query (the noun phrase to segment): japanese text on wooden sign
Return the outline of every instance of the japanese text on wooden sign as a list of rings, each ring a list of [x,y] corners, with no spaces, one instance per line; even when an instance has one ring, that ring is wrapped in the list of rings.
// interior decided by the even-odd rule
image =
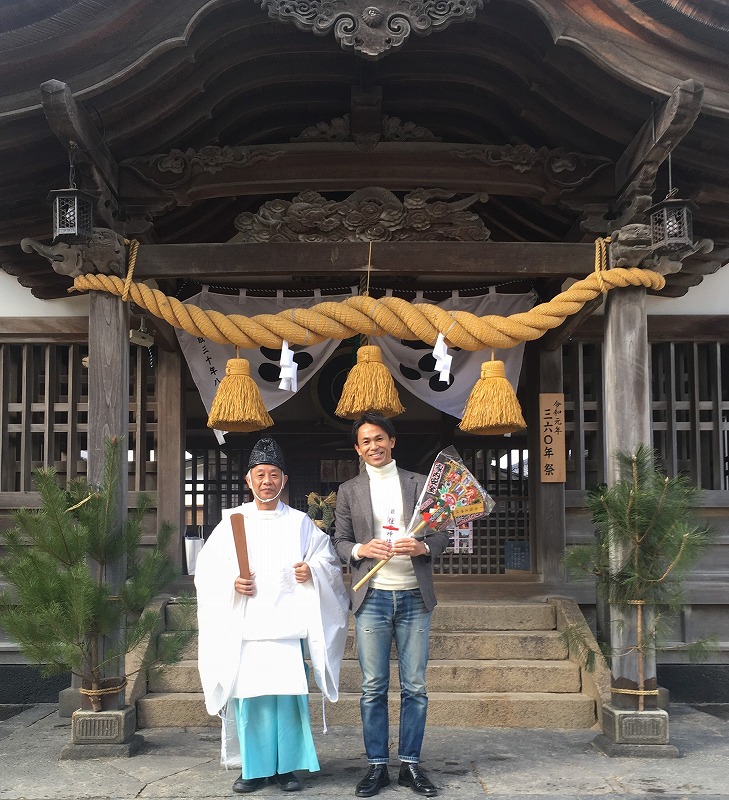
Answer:
[[[541,482],[562,482],[566,481],[565,432],[564,393],[541,393],[539,397],[540,403],[540,466]]]

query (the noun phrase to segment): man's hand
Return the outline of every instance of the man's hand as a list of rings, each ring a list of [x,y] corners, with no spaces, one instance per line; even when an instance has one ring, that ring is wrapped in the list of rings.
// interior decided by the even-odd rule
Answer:
[[[416,539],[411,536],[396,539],[393,545],[393,555],[401,555],[413,557],[427,554],[426,547],[422,540]]]
[[[254,577],[254,573],[251,573],[251,577],[247,579],[240,577],[236,577],[234,585],[235,591],[240,594],[247,596],[254,596],[256,592]]]
[[[368,542],[360,544],[358,554],[360,558],[370,558],[378,560],[384,560],[390,557],[393,549],[391,544],[388,540],[374,538]]]
[[[295,578],[297,583],[302,584],[310,580],[312,576],[310,568],[307,563],[302,561],[295,564],[293,566]]]

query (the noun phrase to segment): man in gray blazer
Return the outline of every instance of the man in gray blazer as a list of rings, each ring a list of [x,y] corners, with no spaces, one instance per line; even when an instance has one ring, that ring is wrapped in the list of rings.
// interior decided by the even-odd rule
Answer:
[[[364,739],[369,768],[356,787],[355,796],[370,798],[390,783],[388,770],[389,752],[388,696],[391,646],[394,637],[397,646],[401,691],[401,704],[398,753],[401,764],[397,783],[411,787],[415,793],[431,797],[437,795],[437,790],[419,766],[427,709],[425,675],[428,658],[430,615],[436,603],[432,573],[432,559],[438,557],[448,545],[448,533],[435,532],[422,539],[405,536],[406,529],[426,480],[425,476],[399,469],[391,456],[396,441],[393,423],[380,415],[367,413],[354,423],[352,433],[355,450],[365,463],[365,472],[341,485],[337,495],[334,545],[342,561],[351,565],[353,586],[379,561],[392,557],[384,567],[356,592],[351,592],[351,605],[355,615],[358,656],[363,675],[361,706]]]

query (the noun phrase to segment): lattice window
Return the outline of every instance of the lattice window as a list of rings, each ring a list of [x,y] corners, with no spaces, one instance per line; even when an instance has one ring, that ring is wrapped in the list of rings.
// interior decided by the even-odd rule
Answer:
[[[28,492],[33,490],[32,472],[35,468],[54,466],[63,482],[86,474],[86,451],[88,420],[88,374],[83,362],[88,353],[87,345],[76,344],[28,344],[0,343],[0,492]],[[130,353],[130,388],[129,491],[154,491],[156,487],[156,449],[157,417],[155,373],[146,350],[131,348]]]
[[[185,499],[187,525],[203,526],[207,531],[220,521],[223,510],[253,499],[244,482],[251,447],[238,448],[227,444],[219,448],[189,447],[186,456]],[[294,452],[294,446],[289,446],[287,460],[288,477],[286,493],[289,505],[302,511],[307,509],[306,497],[311,492],[316,492],[324,496],[337,489],[341,482],[357,474],[358,463],[356,458],[344,458],[334,462],[311,455]]]
[[[435,563],[435,571],[439,574],[503,574],[506,569],[506,553],[513,542],[524,546],[528,563],[525,571],[532,571],[528,498],[528,463],[524,441],[514,437],[508,448],[458,447],[465,462],[487,489],[497,504],[491,515],[474,523],[472,553],[446,554]],[[250,449],[240,449],[226,445],[221,448],[188,448],[185,485],[186,525],[200,529],[207,535],[222,516],[222,510],[251,499],[243,481]],[[288,501],[292,507],[306,510],[306,496],[311,490],[323,495],[337,488],[341,482],[358,474],[357,458],[322,459],[306,448],[291,441],[285,449],[292,454],[286,459],[289,472]]]
[[[565,403],[567,473],[566,489],[583,489],[604,482],[604,434],[602,396],[602,344],[574,342],[565,348],[563,364]]]
[[[153,357],[148,349],[141,347],[130,347],[129,443],[129,491],[155,492],[157,488],[157,446],[158,416],[156,372]]]
[[[658,343],[652,347],[652,367],[653,425],[654,445],[663,458],[665,467],[670,474],[686,474],[698,487],[709,490],[726,490],[729,486],[727,439],[729,435],[729,345],[711,342]]]
[[[86,446],[88,382],[82,359],[87,353],[87,347],[76,345],[60,345],[2,344],[0,348],[0,379],[2,386],[0,413],[0,460],[0,492],[23,492],[32,490],[32,471],[38,467],[54,466],[65,481],[86,473],[86,465],[81,456]]]
[[[473,522],[473,553],[446,553],[434,564],[435,574],[472,575],[491,575],[504,574],[507,570],[507,551],[518,543],[521,547],[526,560],[521,571],[530,572],[533,564],[530,537],[528,485],[528,460],[524,442],[513,436],[508,447],[466,447],[459,445],[459,450],[464,462],[496,502],[496,506],[489,516]]]
[[[708,490],[729,490],[729,345],[716,342],[682,342],[678,343],[656,343],[651,346],[652,442],[670,475],[685,474],[700,488]],[[564,348],[564,376],[568,461],[567,489],[589,489],[605,480],[605,453],[602,402],[602,346],[598,343],[572,342]]]
[[[224,509],[233,508],[250,499],[243,478],[246,471],[250,449],[245,450],[232,446],[226,445],[219,448],[196,448],[188,451],[186,455],[185,494],[185,523],[189,526],[202,526],[207,534],[220,520]]]

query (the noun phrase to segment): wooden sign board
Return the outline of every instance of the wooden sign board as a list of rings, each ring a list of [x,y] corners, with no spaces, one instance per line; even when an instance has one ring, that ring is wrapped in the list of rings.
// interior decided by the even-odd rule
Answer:
[[[540,451],[540,474],[541,482],[566,482],[565,429],[564,394],[560,393],[539,393],[539,409],[540,431],[539,435]]]

